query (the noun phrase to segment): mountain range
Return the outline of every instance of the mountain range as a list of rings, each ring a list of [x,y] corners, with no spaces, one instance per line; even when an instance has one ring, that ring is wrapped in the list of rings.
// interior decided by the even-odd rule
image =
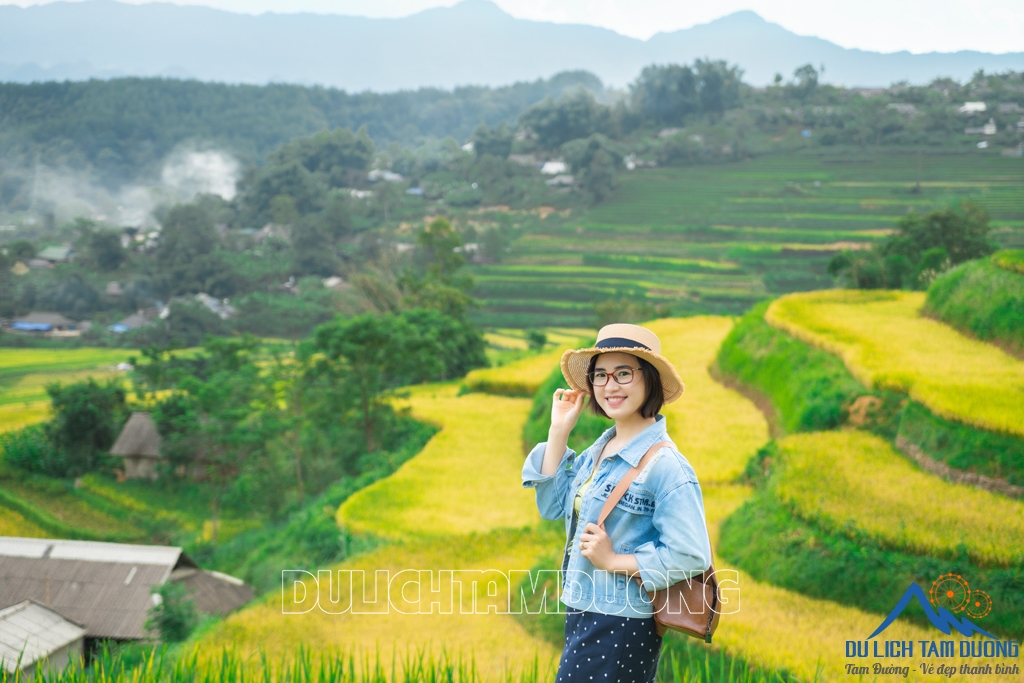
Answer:
[[[987,71],[1024,70],[1024,52],[994,54],[974,51],[916,54],[907,52],[883,53],[844,48],[821,38],[797,35],[746,10],[692,28],[657,34],[645,41],[593,26],[532,21],[514,18],[488,0],[466,0],[450,8],[435,8],[397,19],[303,13],[246,15],[203,7],[156,3],[132,5],[106,0],[59,2],[28,7],[0,5],[0,80],[18,82],[138,76],[159,76],[236,83],[284,82],[383,92],[424,87],[451,88],[462,85],[498,85],[547,77],[565,70],[585,69],[599,76],[606,84],[621,87],[632,81],[644,66],[654,63],[688,63],[697,58],[723,59],[744,69],[744,81],[763,86],[778,72],[788,79],[800,64],[824,65],[823,81],[850,86],[885,86],[901,80],[922,84],[942,75],[965,81],[979,68]]]

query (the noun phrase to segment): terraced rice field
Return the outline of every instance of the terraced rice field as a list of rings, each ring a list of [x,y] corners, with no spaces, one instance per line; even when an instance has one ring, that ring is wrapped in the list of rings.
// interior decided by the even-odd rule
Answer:
[[[841,357],[853,375],[865,385],[905,392],[938,415],[986,429],[1024,437],[1024,363],[993,345],[972,339],[943,324],[919,315],[925,293],[834,290],[784,296],[769,307],[765,317],[770,324],[800,339]]]
[[[593,304],[610,299],[626,298],[668,305],[677,312],[739,313],[766,295],[831,287],[832,281],[824,271],[829,258],[841,248],[864,248],[895,228],[895,221],[912,209],[920,213],[970,197],[990,211],[995,228],[992,237],[1005,247],[1024,246],[1024,165],[1017,159],[977,155],[925,155],[922,166],[920,194],[914,192],[917,156],[837,150],[694,168],[641,169],[620,176],[620,187],[609,201],[569,220],[554,218],[515,241],[503,263],[472,267],[482,308],[475,315],[483,324],[514,327],[593,324]]]
[[[702,485],[731,482],[739,477],[749,459],[769,438],[766,421],[756,407],[736,392],[714,381],[708,372],[719,346],[732,327],[731,320],[723,317],[704,316],[691,318],[658,320],[648,324],[662,342],[662,354],[672,359],[684,383],[685,391],[678,400],[666,406],[663,411],[669,426],[669,434],[697,472]]]
[[[539,523],[531,493],[518,487],[523,454],[517,441],[530,404],[527,399],[473,393],[459,396],[456,384],[417,387],[408,400],[415,416],[438,423],[443,429],[424,450],[390,477],[350,498],[338,511],[339,521],[350,528],[391,539],[393,543],[340,565],[348,569],[377,570],[465,568],[499,569],[528,568],[563,543],[560,530]],[[457,651],[475,659],[477,669],[491,679],[538,661],[542,680],[549,680],[558,654],[550,644],[528,635],[510,615],[381,615],[325,614],[317,610],[301,615],[282,616],[280,598],[273,594],[265,602],[231,616],[204,635],[199,645],[211,657],[225,645],[248,657],[261,647],[272,653],[286,652],[302,644],[317,648],[349,647],[370,657],[410,649],[432,653]],[[656,321],[650,325],[662,336],[665,352],[681,370],[690,402],[678,401],[667,413],[672,433],[701,476],[708,523],[713,543],[717,543],[719,523],[751,495],[749,487],[726,482],[735,476],[739,463],[767,439],[768,427],[756,409],[740,395],[715,385],[705,371],[732,322],[719,317]],[[730,594],[741,609],[724,617],[713,646],[769,669],[785,669],[809,681],[819,669],[823,681],[846,681],[845,640],[865,638],[883,617],[758,582],[742,572],[736,573],[741,595]],[[906,640],[932,640],[934,632],[899,621],[886,630],[887,637]],[[495,574],[496,604],[478,592],[479,604],[500,606],[506,584]],[[720,571],[731,568],[718,556],[715,565]],[[912,667],[908,680],[925,680]],[[1010,681],[1010,676],[990,676],[989,681]],[[337,595],[347,605],[348,586]]]
[[[792,435],[780,441],[774,488],[776,496],[802,518],[832,530],[865,537],[880,546],[921,555],[953,558],[961,545],[975,562],[993,567],[1024,563],[1024,503],[969,486],[952,484],[920,470],[878,436],[853,430]]]
[[[0,432],[14,430],[46,419],[49,409],[49,400],[45,390],[46,385],[53,382],[69,383],[83,380],[88,377],[105,378],[119,375],[110,368],[127,359],[134,352],[121,349],[106,349],[85,348],[64,350],[48,349],[0,349]]]

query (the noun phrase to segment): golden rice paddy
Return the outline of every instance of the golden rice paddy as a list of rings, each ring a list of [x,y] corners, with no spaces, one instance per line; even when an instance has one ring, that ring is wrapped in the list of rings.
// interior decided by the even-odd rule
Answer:
[[[831,290],[784,296],[774,302],[766,312],[766,320],[773,326],[842,358],[850,371],[865,385],[904,392],[941,416],[983,428],[1024,437],[1024,363],[993,345],[966,337],[947,325],[919,316],[926,294],[916,292]]]
[[[954,557],[959,545],[965,547],[973,560],[981,564],[1004,565],[1024,561],[1024,503],[968,486],[954,484],[922,471],[896,452],[889,443],[871,434],[853,430],[792,435],[779,442],[780,453],[774,477],[776,495],[802,517],[836,531],[853,530],[887,547],[938,557]]]

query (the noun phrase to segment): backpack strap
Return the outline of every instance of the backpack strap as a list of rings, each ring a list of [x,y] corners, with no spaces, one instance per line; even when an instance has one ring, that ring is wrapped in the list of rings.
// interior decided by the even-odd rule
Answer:
[[[625,492],[645,465],[649,462],[655,453],[663,447],[670,447],[674,445],[670,442],[664,441],[655,444],[648,450],[638,463],[627,472],[608,496],[600,514],[597,524],[603,528],[604,522],[612,510],[621,499]]]

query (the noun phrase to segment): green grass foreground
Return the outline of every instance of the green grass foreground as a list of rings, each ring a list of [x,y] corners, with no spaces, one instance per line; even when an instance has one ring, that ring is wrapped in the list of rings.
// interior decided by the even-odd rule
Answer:
[[[135,646],[128,656],[103,650],[87,669],[72,665],[61,671],[47,672],[41,667],[31,674],[0,672],[0,683],[349,683],[512,683],[537,683],[553,679],[555,672],[544,670],[535,659],[516,673],[511,672],[499,677],[484,677],[477,669],[474,658],[442,653],[438,656],[422,651],[392,652],[390,657],[376,654],[336,651],[314,653],[302,647],[292,656],[273,658],[263,655],[246,658],[226,649],[218,658],[202,659],[194,653],[172,654],[166,648],[146,650]],[[658,679],[664,683],[797,683],[798,679],[784,672],[766,672],[720,652],[712,652],[671,638],[666,641],[659,664]],[[819,676],[812,680],[802,683],[817,683]]]

